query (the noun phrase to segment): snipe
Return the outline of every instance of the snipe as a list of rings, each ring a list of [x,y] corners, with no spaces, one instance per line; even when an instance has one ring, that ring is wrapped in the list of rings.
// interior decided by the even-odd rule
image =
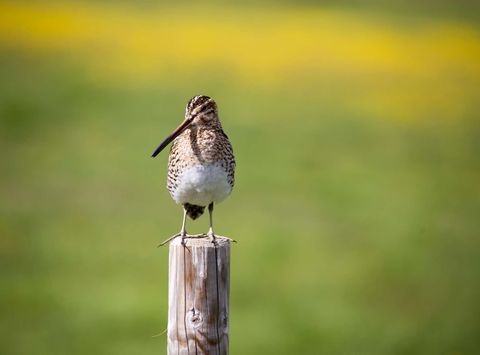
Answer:
[[[213,212],[214,204],[221,202],[231,193],[234,185],[235,160],[231,144],[221,125],[218,115],[217,105],[214,100],[207,96],[194,96],[188,103],[184,120],[158,147],[151,156],[156,157],[167,145],[173,141],[168,161],[168,177],[167,188],[175,202],[183,205],[184,213],[181,231],[161,244],[162,245],[176,237],[182,237],[182,244],[185,238],[191,237],[208,236],[215,242],[215,236],[213,226]],[[210,220],[210,229],[206,235],[187,236],[186,227],[187,216],[194,220],[203,214],[208,205]]]

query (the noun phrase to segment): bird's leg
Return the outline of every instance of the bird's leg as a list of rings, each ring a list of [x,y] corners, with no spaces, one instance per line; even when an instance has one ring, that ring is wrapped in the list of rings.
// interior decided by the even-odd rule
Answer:
[[[181,242],[182,245],[185,245],[185,238],[187,234],[186,229],[186,227],[187,211],[184,207],[184,213],[182,225],[182,228],[180,232],[180,235],[182,239]]]
[[[230,241],[230,242],[234,242],[237,243],[237,241],[233,239],[227,237],[221,236],[217,236],[214,234],[213,227],[213,210],[214,204],[213,202],[208,206],[210,218],[210,226],[209,230],[207,234],[207,237],[211,238],[212,241],[215,245],[218,238],[222,239],[226,239]]]
[[[214,204],[215,203],[211,202],[208,207],[210,220],[210,226],[207,236],[212,239],[210,240],[215,244],[216,242],[216,238],[213,229],[213,212]]]
[[[183,245],[185,245],[185,238],[187,237],[186,226],[186,222],[187,212],[185,208],[183,218],[182,228],[180,232],[174,235],[161,243],[156,247],[158,247],[162,246],[174,239],[180,236],[182,238],[181,243]]]

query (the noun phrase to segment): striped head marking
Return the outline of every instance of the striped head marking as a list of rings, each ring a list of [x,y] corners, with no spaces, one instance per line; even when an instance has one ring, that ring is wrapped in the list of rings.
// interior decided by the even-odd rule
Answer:
[[[197,95],[190,99],[186,107],[186,111],[185,116],[186,119],[191,119],[193,124],[199,125],[206,124],[210,121],[218,119],[218,113],[217,106],[214,100],[207,96],[201,95]]]

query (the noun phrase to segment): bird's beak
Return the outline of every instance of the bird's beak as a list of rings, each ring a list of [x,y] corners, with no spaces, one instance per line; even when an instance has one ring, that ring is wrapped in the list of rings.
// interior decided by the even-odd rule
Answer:
[[[191,123],[193,119],[194,118],[187,118],[182,124],[175,129],[173,133],[168,136],[156,149],[152,154],[153,155],[150,156],[155,157],[170,143],[186,129]]]

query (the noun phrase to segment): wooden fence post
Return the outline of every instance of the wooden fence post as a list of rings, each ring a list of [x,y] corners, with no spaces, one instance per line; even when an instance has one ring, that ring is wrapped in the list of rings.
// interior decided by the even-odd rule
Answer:
[[[230,240],[218,238],[215,246],[208,238],[186,239],[186,246],[182,245],[179,237],[170,243],[169,260],[168,343],[168,355],[188,355],[213,354],[224,355],[229,353],[229,304],[230,282]]]

